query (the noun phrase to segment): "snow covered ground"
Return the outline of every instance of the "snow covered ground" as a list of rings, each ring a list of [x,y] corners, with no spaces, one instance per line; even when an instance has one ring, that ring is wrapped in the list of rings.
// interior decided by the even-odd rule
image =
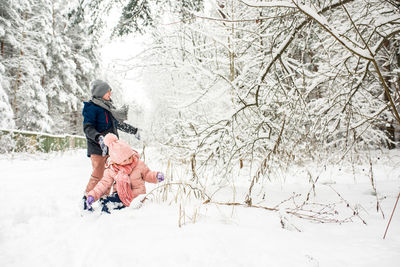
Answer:
[[[340,213],[332,216],[339,220],[351,216],[351,222],[341,223],[317,223],[274,211],[263,209],[212,204],[200,205],[198,201],[187,201],[183,204],[158,201],[159,197],[147,200],[141,209],[128,208],[109,215],[97,211],[93,214],[83,214],[79,209],[80,200],[90,172],[90,163],[83,150],[62,153],[54,153],[47,155],[1,155],[0,160],[0,266],[342,266],[400,266],[400,206],[395,212],[386,239],[382,239],[389,218],[400,189],[400,150],[381,157],[373,163],[373,174],[378,196],[385,218],[376,209],[377,198],[374,194],[370,180],[370,165],[338,168],[328,166],[322,170],[309,166],[310,173],[319,176],[315,189],[315,196],[308,181],[299,178],[304,170],[293,171],[283,179],[278,179],[264,184],[264,202],[255,204],[272,207],[291,196],[293,192],[303,194],[294,200],[299,203],[310,192],[315,203],[336,203],[332,207]],[[244,180],[220,191],[219,195],[227,200],[233,195],[237,196],[236,202],[243,202],[242,194],[248,190],[249,181]],[[154,160],[147,163],[151,169],[165,171],[166,165]],[[282,229],[281,218],[287,219],[286,226]],[[351,215],[354,210],[359,212],[359,217]],[[259,188],[254,188],[254,195],[259,195]],[[148,191],[155,187],[148,184]],[[184,210],[186,217],[179,216]]]

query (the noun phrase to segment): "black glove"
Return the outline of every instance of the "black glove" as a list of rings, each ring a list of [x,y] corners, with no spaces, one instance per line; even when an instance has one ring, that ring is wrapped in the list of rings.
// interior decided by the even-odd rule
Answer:
[[[98,139],[99,140],[98,142],[100,146],[102,151],[102,155],[103,157],[107,155],[108,149],[108,148],[104,143],[104,137],[100,135]]]

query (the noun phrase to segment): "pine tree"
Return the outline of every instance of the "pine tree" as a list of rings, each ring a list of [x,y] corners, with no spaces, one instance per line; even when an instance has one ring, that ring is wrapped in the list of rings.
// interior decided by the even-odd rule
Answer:
[[[51,24],[52,33],[49,44],[47,68],[47,73],[45,81],[45,86],[48,92],[47,100],[54,124],[52,132],[59,133],[65,132],[73,134],[77,133],[82,134],[81,124],[82,120],[80,112],[82,108],[82,101],[88,98],[89,94],[88,90],[90,81],[95,79],[99,59],[96,54],[97,46],[97,41],[95,36],[89,36],[85,34],[88,30],[84,24],[69,24],[68,17],[69,8],[66,2],[60,1],[57,3],[52,2],[52,19]]]
[[[39,82],[44,72],[43,66],[40,60],[46,51],[45,46],[46,33],[41,32],[42,26],[46,24],[46,12],[48,11],[45,7],[37,8],[40,4],[39,1],[10,1],[3,11],[3,22],[9,25],[3,39],[4,52],[3,61],[7,71],[6,75],[8,84],[7,89],[13,110],[16,127],[31,130],[36,130],[49,131],[49,126],[51,122],[48,113],[46,101],[46,92]]]
[[[96,53],[98,45],[97,39],[99,35],[92,35],[88,37],[89,26],[85,24],[71,26],[68,15],[70,3],[64,1],[36,0],[22,0],[12,1],[6,0],[0,2],[0,50],[2,85],[1,95],[2,109],[7,115],[2,118],[8,122],[1,124],[13,128],[58,133],[81,133],[81,119],[80,112],[83,100],[89,96],[88,87],[91,80],[95,78],[98,65],[98,58]],[[13,117],[11,122],[9,116]]]
[[[105,23],[104,20],[110,10],[117,7],[121,9],[121,14],[118,23],[114,29],[114,35],[121,36],[136,32],[141,33],[145,32],[150,27],[158,24],[154,22],[162,15],[169,11],[174,13],[178,13],[183,21],[187,21],[194,16],[192,13],[203,9],[203,4],[204,0],[178,0],[180,1],[162,0],[151,1],[147,0],[130,0],[124,1],[102,0],[80,0],[78,5],[69,13],[75,24],[78,24],[86,21],[90,23],[90,34],[95,34],[101,31]]]

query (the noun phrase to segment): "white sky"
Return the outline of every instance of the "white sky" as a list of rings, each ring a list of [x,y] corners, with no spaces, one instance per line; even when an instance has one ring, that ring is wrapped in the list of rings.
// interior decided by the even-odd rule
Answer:
[[[121,40],[112,40],[105,44],[101,50],[101,59],[102,59],[107,77],[117,80],[122,86],[124,91],[121,93],[126,96],[126,100],[127,102],[135,100],[137,102],[144,105],[149,102],[148,96],[146,94],[140,79],[140,74],[138,73],[139,69],[134,69],[130,70],[125,73],[118,73],[117,70],[121,69],[121,64],[128,62],[127,59],[132,58],[140,52],[141,48],[141,38],[128,36]]]
[[[139,53],[144,47],[143,43],[147,38],[138,34],[136,35],[132,34],[124,37],[111,39],[111,33],[119,18],[120,10],[116,8],[110,12],[110,14],[107,20],[108,25],[102,38],[101,42],[103,46],[100,50],[101,59],[103,64],[104,77],[101,77],[106,80],[114,80],[121,84],[123,90],[120,94],[124,95],[124,102],[127,103],[134,101],[143,106],[143,108],[148,109],[151,104],[149,98],[146,94],[144,86],[140,80],[140,74],[138,69],[134,70],[135,69],[130,70],[125,73],[117,72],[121,69],[122,64],[126,64],[130,58],[132,58]]]

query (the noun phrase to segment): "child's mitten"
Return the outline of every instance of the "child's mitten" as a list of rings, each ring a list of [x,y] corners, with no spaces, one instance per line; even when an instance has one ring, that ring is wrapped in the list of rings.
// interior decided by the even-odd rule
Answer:
[[[91,206],[94,202],[94,197],[90,195],[87,197],[86,204],[88,209],[89,209],[93,208]]]
[[[164,174],[162,172],[158,172],[156,176],[156,177],[159,183],[160,182],[164,181]]]

